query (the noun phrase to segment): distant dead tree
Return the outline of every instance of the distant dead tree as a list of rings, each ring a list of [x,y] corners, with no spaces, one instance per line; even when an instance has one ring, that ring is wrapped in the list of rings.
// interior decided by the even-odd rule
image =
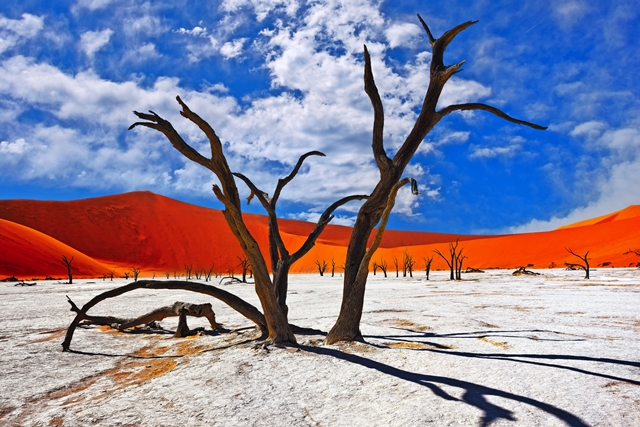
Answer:
[[[551,269],[555,268],[556,267],[555,262],[552,261],[548,268]]]
[[[383,272],[385,279],[387,276],[387,261],[383,259],[379,259],[381,260],[377,263],[378,268]]]
[[[214,265],[212,265],[205,273],[205,281],[210,281],[213,273],[214,267]]]
[[[125,271],[123,274],[123,278],[126,280],[128,280],[130,275],[130,271]]]
[[[526,269],[526,267],[522,266],[521,266],[511,274],[515,276],[528,275],[540,275],[540,273],[531,271]]]
[[[455,243],[451,242],[449,243],[449,247],[450,259],[446,258],[438,249],[433,250],[433,252],[439,255],[447,264],[450,270],[450,280],[456,280],[456,269],[457,265],[456,260],[456,256],[458,255],[457,250],[459,243],[458,238]]]
[[[317,266],[317,269],[321,277],[322,276],[323,276],[326,271],[328,266],[325,260],[323,259],[320,263],[320,260],[316,260],[315,262]]]
[[[186,280],[190,280],[191,279],[191,275],[193,268],[194,267],[190,264],[185,264],[184,266],[186,274]]]
[[[132,267],[134,268],[131,268],[132,274],[133,272],[133,278],[135,283],[138,279],[139,275],[141,271],[141,269],[136,267]]]
[[[461,275],[463,263],[466,258],[467,260],[467,256],[463,256],[462,253],[464,249],[465,248],[461,248],[458,254],[456,255],[455,260],[456,280],[462,280]]]
[[[585,255],[583,256],[577,254],[569,248],[565,247],[565,250],[576,257],[580,259],[583,263],[569,263],[565,262],[566,267],[573,270],[576,269],[581,269],[585,271],[585,279],[590,279],[590,268],[588,260],[588,255],[590,251],[587,251]]]
[[[70,260],[64,255],[62,255],[62,260],[65,265],[66,265],[68,277],[69,280],[68,283],[71,284],[73,279],[71,269],[71,265],[74,259],[74,255]]]
[[[429,257],[427,257],[423,258],[425,264],[426,280],[429,280],[430,271],[433,260],[433,256]]]
[[[170,279],[170,274],[169,272],[165,272],[165,275],[167,280]]]
[[[412,276],[413,266],[414,268],[416,262],[415,261],[412,255],[408,252],[408,248],[403,251],[403,277],[406,277],[408,271],[410,277],[414,277]]]
[[[393,257],[392,255],[392,261],[395,267],[396,273],[396,277],[399,277],[399,262],[398,258],[394,255]]]
[[[332,258],[331,263],[331,277],[334,277],[335,270],[335,266],[336,264],[334,258]]]
[[[250,263],[248,259],[244,255],[241,257],[236,257],[240,260],[240,264],[237,266],[240,267],[242,271],[242,282],[245,283],[247,282],[247,272],[249,271],[250,267]]]

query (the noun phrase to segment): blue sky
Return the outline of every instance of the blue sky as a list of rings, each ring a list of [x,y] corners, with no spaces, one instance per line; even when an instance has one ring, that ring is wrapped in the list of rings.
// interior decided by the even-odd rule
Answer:
[[[459,233],[497,233],[545,230],[640,203],[640,108],[638,83],[640,62],[636,29],[640,28],[640,9],[636,1],[561,0],[551,1],[333,1],[274,0],[172,1],[88,0],[66,1],[4,0],[0,5],[0,198],[77,199],[144,189],[200,205],[220,208],[211,191],[212,174],[182,157],[159,133],[143,128],[126,131],[136,119],[131,110],[153,110],[171,122],[192,144],[206,154],[207,143],[195,127],[179,116],[176,94],[212,124],[223,141],[232,169],[246,174],[264,191],[271,192],[278,178],[287,174],[301,153],[320,149],[328,156],[309,158],[298,177],[284,190],[279,207],[281,217],[315,220],[324,208],[341,196],[371,192],[378,178],[370,147],[372,110],[362,86],[363,44],[368,45],[386,113],[385,146],[391,156],[411,129],[428,84],[430,48],[415,13],[422,15],[436,37],[462,21],[480,20],[457,37],[446,52],[445,63],[467,61],[462,72],[449,82],[439,103],[483,102],[497,106],[512,116],[549,126],[545,132],[511,124],[484,112],[453,114],[442,120],[424,142],[405,173],[419,180],[422,196],[399,193],[390,228]],[[351,224],[359,205],[354,204],[339,212],[334,223]],[[258,204],[247,207],[248,212],[263,213]]]

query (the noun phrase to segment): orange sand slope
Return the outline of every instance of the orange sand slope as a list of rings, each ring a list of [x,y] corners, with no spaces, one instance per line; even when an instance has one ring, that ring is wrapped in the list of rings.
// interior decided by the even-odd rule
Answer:
[[[72,269],[75,275],[90,277],[100,276],[109,271],[108,267],[61,242],[40,232],[16,223],[0,219],[0,243],[1,247],[0,256],[0,275],[13,275],[20,278],[40,278],[44,277],[67,278],[66,266],[62,261],[62,255],[66,256],[71,261]]]
[[[73,265],[77,276],[101,276],[104,272],[114,270],[119,272],[136,267],[142,269],[143,275],[184,273],[186,265],[199,270],[213,268],[214,272],[225,273],[238,269],[239,259],[242,255],[239,245],[230,231],[220,211],[191,205],[148,192],[134,192],[118,195],[64,202],[24,200],[0,200],[0,217],[6,220],[0,230],[0,276],[42,277],[47,276],[64,277],[65,270],[60,256],[77,256]],[[554,263],[557,267],[574,258],[564,250],[565,245],[582,254],[590,250],[590,262],[595,266],[606,261],[620,267],[639,261],[634,256],[621,254],[627,250],[640,246],[640,207],[633,206],[593,222],[548,232],[498,236],[477,236],[388,230],[374,260],[387,262],[389,270],[393,269],[393,256],[401,260],[406,249],[416,261],[415,270],[424,268],[423,258],[434,256],[434,248],[446,254],[448,242],[459,240],[467,258],[464,265],[480,268],[495,267],[510,268],[530,264],[543,269]],[[333,259],[337,273],[345,255],[351,228],[329,225],[310,253],[293,266],[292,272],[310,272],[316,269],[315,260],[325,260],[330,267]],[[315,224],[290,220],[281,220],[281,233],[290,253],[301,246]],[[267,221],[265,216],[246,214],[245,219],[264,253],[268,254]],[[436,255],[432,268],[446,268],[445,262]]]

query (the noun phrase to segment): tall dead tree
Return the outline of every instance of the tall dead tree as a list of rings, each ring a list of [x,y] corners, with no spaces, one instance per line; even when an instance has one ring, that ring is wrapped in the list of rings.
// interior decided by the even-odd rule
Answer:
[[[588,255],[590,251],[587,251],[585,255],[583,256],[577,254],[569,248],[565,248],[565,250],[576,257],[580,259],[584,263],[569,263],[565,262],[566,267],[572,269],[582,269],[585,273],[585,279],[590,279],[590,266],[588,260]]]
[[[198,152],[183,139],[170,123],[152,111],[147,113],[133,112],[143,121],[135,123],[128,128],[132,129],[139,125],[160,131],[182,155],[213,172],[219,180],[220,186],[214,183],[213,191],[216,196],[224,205],[223,215],[226,221],[248,259],[251,265],[254,278],[255,290],[262,306],[268,330],[268,341],[274,343],[296,343],[295,337],[285,315],[279,305],[267,265],[257,242],[248,229],[241,214],[241,201],[235,181],[224,154],[222,143],[212,127],[185,104],[179,96],[176,101],[182,106],[181,115],[195,124],[206,136],[210,143],[211,157],[207,158]]]
[[[362,340],[360,325],[363,307],[367,276],[358,274],[367,253],[367,242],[374,228],[378,224],[387,205],[393,188],[400,180],[409,162],[426,136],[441,119],[456,111],[482,110],[492,113],[508,121],[541,130],[545,127],[511,117],[495,107],[479,103],[454,104],[437,110],[438,101],[445,85],[449,79],[460,71],[464,61],[454,65],[446,66],[443,59],[446,48],[459,33],[478,21],[469,21],[459,25],[446,32],[438,39],[434,38],[428,26],[419,15],[417,15],[428,37],[432,49],[429,85],[419,114],[413,128],[402,145],[392,158],[388,157],[383,141],[384,127],[384,114],[382,102],[374,80],[369,53],[365,45],[364,52],[365,65],[364,76],[365,91],[371,100],[374,112],[372,144],[373,154],[380,173],[380,179],[370,196],[359,210],[348,247],[341,308],[337,321],[326,337],[325,342],[330,344],[340,341]]]
[[[66,265],[69,282],[67,283],[72,284],[73,276],[72,278],[71,266],[73,259],[74,261],[74,256],[72,256],[71,260],[68,260],[66,256],[64,255],[63,254],[62,259],[63,263]]]
[[[328,207],[320,217],[316,225],[303,244],[298,250],[291,254],[286,247],[280,234],[276,211],[277,203],[285,186],[295,178],[306,159],[311,156],[318,156],[325,157],[324,153],[317,151],[312,151],[304,154],[299,158],[291,173],[284,178],[279,179],[273,194],[271,198],[254,184],[248,177],[240,173],[232,174],[240,179],[252,190],[247,201],[248,204],[255,196],[268,214],[268,225],[269,247],[273,278],[273,284],[278,302],[286,318],[288,311],[286,303],[288,288],[288,277],[291,266],[311,250],[318,238],[333,218],[333,212],[350,201],[367,199],[367,195],[354,195],[345,197],[337,201]],[[325,265],[325,270],[321,272],[321,276],[327,270]],[[332,277],[335,272],[332,268]]]

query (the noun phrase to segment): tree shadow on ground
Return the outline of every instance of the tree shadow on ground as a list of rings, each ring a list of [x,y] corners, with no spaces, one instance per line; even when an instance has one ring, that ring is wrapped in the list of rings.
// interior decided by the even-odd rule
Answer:
[[[445,400],[463,402],[477,408],[483,412],[479,425],[484,427],[499,419],[504,419],[512,421],[517,421],[512,411],[487,401],[487,396],[495,396],[530,405],[543,411],[557,418],[572,427],[587,427],[588,425],[576,415],[552,405],[535,399],[482,385],[449,377],[430,375],[411,372],[401,369],[357,355],[344,352],[340,350],[331,348],[300,345],[299,348],[313,354],[329,356],[375,370],[402,380],[414,383],[429,389],[436,395]],[[464,390],[463,398],[458,398],[447,393],[440,385],[452,386]]]

